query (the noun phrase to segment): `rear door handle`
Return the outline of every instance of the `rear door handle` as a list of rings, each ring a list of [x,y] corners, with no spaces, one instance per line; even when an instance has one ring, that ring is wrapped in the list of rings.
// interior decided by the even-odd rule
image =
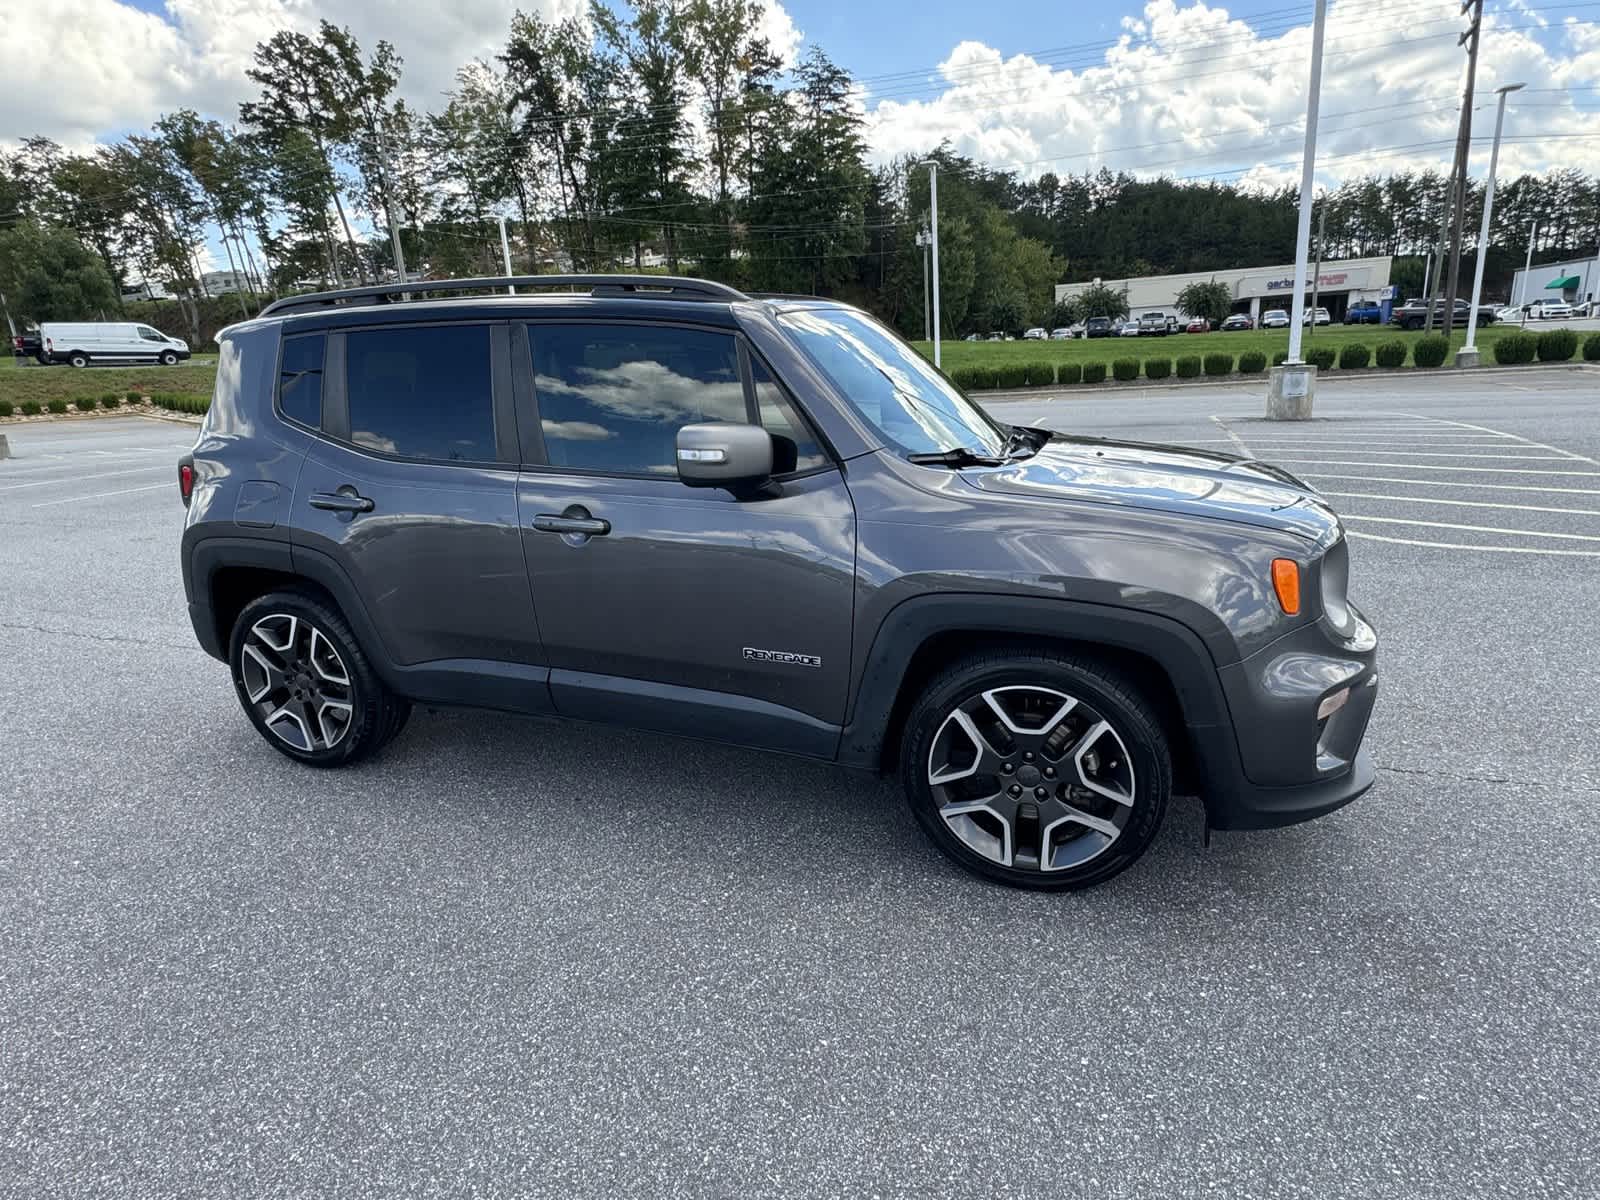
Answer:
[[[351,514],[372,512],[374,508],[374,502],[369,498],[359,495],[353,488],[345,487],[334,493],[313,493],[309,499],[309,504],[314,508]]]
[[[579,534],[587,536],[601,536],[609,533],[611,528],[609,521],[589,516],[570,516],[554,514],[537,514],[533,520],[533,528],[540,531],[565,534]]]

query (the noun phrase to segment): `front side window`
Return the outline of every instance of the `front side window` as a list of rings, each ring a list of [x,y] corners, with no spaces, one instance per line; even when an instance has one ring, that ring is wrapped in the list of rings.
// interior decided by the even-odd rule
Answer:
[[[483,325],[440,325],[350,332],[346,337],[347,381],[350,438],[357,446],[397,456],[445,461],[492,462],[497,458],[495,435],[489,326]]]
[[[322,376],[325,336],[321,333],[289,337],[284,340],[279,377],[279,405],[285,417],[312,428],[320,427],[322,407]]]
[[[144,340],[158,342],[167,342],[166,337],[152,328],[145,326],[141,326],[137,328],[138,335]]]
[[[751,355],[750,364],[760,423],[774,437],[785,441],[794,447],[793,471],[806,472],[826,465],[827,460],[820,446],[796,411],[783,389],[760,361]]]
[[[555,466],[628,474],[676,474],[676,432],[684,425],[702,422],[744,422],[748,419],[734,336],[714,331],[635,325],[554,324],[530,328],[537,401],[548,463]]]
[[[939,453],[963,447],[979,454],[997,455],[1003,451],[1007,439],[988,417],[915,350],[866,314],[844,309],[813,309],[787,313],[780,319],[801,349],[822,370],[849,404],[884,438],[909,453]]]

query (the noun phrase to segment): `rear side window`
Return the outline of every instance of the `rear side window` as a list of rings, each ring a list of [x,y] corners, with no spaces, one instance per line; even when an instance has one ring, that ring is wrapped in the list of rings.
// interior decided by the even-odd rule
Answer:
[[[709,421],[744,422],[748,420],[734,336],[705,330],[627,325],[554,325],[530,327],[536,394],[548,460],[551,465],[617,473],[676,474],[676,433],[683,425]]]
[[[312,428],[320,427],[322,407],[322,377],[325,335],[319,334],[288,337],[284,340],[279,377],[279,406],[285,417]]]
[[[431,460],[493,462],[496,457],[489,326],[459,325],[356,331],[346,335],[347,379],[350,438],[357,445],[383,453]]]

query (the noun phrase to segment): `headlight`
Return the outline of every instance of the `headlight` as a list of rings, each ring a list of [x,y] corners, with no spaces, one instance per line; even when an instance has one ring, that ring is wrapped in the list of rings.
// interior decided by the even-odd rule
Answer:
[[[1322,561],[1320,571],[1320,592],[1323,611],[1330,624],[1341,636],[1350,637],[1355,631],[1358,621],[1349,604],[1347,595],[1348,577],[1348,549],[1346,541],[1342,537],[1328,551]]]

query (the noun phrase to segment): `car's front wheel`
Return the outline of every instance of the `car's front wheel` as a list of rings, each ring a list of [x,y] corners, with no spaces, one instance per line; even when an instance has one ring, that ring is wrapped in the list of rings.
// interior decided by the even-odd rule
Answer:
[[[1021,650],[979,654],[950,666],[925,692],[908,717],[901,749],[903,783],[914,814],[944,852],[969,869],[1009,885],[1045,890],[1082,888],[1105,881],[1133,864],[1148,847],[1164,815],[1171,787],[1170,752],[1159,719],[1146,697],[1112,670],[1064,653]]]
[[[169,350],[161,353],[159,360],[163,366],[173,366],[179,361],[176,353]]]
[[[239,701],[258,731],[275,749],[299,761],[318,766],[340,766],[371,755],[396,735],[410,713],[410,704],[387,689],[376,674],[341,614],[317,595],[294,589],[264,595],[247,605],[236,620],[230,640],[229,660]]]

